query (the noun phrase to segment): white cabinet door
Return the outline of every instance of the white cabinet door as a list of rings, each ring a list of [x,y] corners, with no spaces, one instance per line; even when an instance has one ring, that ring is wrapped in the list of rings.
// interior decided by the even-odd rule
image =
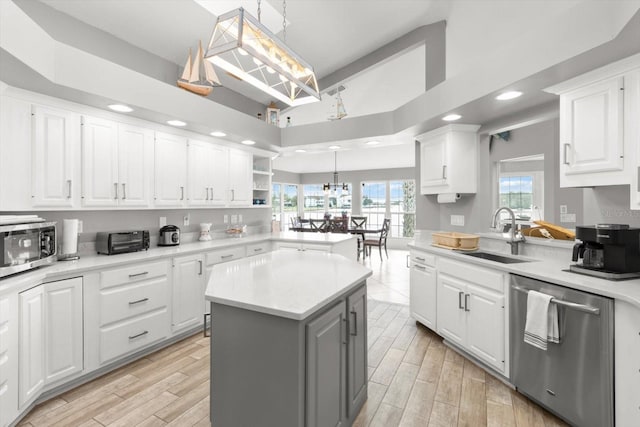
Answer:
[[[15,418],[18,412],[18,350],[19,346],[18,341],[18,295],[14,292],[3,295],[0,295],[0,426],[5,427]]]
[[[212,190],[211,201],[213,205],[227,205],[229,196],[229,151],[227,148],[213,145],[211,149],[213,153],[213,164],[211,165],[212,173]]]
[[[117,124],[111,121],[87,116],[83,116],[82,129],[82,206],[94,207],[117,206],[119,197],[118,190],[118,135]]]
[[[0,211],[17,210],[29,210],[32,206],[31,168],[32,108],[30,103],[9,97],[0,96]]]
[[[68,111],[40,106],[33,106],[33,115],[34,131],[32,149],[32,187],[33,207],[76,207],[80,192],[79,172],[80,134],[80,115]]]
[[[146,207],[151,206],[153,174],[153,134],[151,130],[123,124],[118,124],[118,181],[120,185],[119,196],[119,206]]]
[[[588,185],[594,183],[588,179],[598,179],[597,173],[622,171],[624,167],[623,114],[624,83],[623,78],[619,77],[595,84],[561,95],[560,100],[560,154],[561,166],[560,171],[561,187]],[[620,174],[618,180],[610,174],[603,180],[601,185],[624,183],[624,175]]]
[[[446,178],[447,156],[447,134],[443,134],[427,142],[420,143],[420,154],[421,188],[445,185],[447,181]]]
[[[45,316],[45,383],[50,384],[70,375],[83,371],[83,293],[82,278],[74,278],[44,284]]]
[[[212,204],[212,193],[215,182],[213,178],[214,150],[212,149],[213,144],[194,140],[189,140],[188,147],[188,204],[191,206],[208,206]]]
[[[464,309],[464,302],[466,290],[466,284],[461,281],[443,274],[438,273],[437,282],[437,299],[439,308],[437,311],[437,332],[441,335],[464,348],[466,341],[466,313]]]
[[[187,159],[187,143],[186,139],[179,137],[162,133],[156,132],[155,139],[155,205],[159,206],[182,207],[186,205]]]
[[[204,292],[204,283],[205,273],[204,268],[203,255],[199,254],[197,255],[187,256],[174,258],[173,263],[173,297],[172,326],[174,331],[198,324],[202,319],[203,314]]]
[[[230,193],[229,205],[235,205],[250,206],[252,203],[252,176],[253,172],[252,167],[253,160],[251,154],[235,150],[229,150],[229,185]]]
[[[465,305],[467,312],[467,348],[483,361],[503,372],[505,368],[505,339],[504,322],[505,316],[504,295],[491,290],[468,284]]]
[[[416,263],[412,263],[410,273],[410,312],[413,317],[432,330],[436,331],[437,310],[436,273],[434,268]]]
[[[20,320],[19,337],[19,407],[22,408],[38,396],[45,383],[44,362],[45,358],[44,337],[44,287],[40,285],[19,294],[19,316]]]
[[[630,194],[631,209],[640,210],[640,129],[639,122],[637,118],[640,117],[640,68],[625,76],[625,118],[630,117],[636,117],[636,119],[626,120],[624,126],[625,140],[634,151],[635,157],[633,163],[631,163],[630,172],[631,179]]]

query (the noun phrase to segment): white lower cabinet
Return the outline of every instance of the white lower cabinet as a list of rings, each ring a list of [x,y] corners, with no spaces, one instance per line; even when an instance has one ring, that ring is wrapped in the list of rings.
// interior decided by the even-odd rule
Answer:
[[[439,257],[437,279],[437,332],[446,339],[466,351],[504,375],[508,375],[506,360],[508,345],[505,332],[505,326],[508,319],[505,304],[505,275],[499,272]]]
[[[83,370],[83,360],[82,356],[83,342],[82,278],[73,278],[36,286],[19,294],[19,310],[20,314],[19,343],[20,366],[19,371],[19,404],[21,408],[30,403],[38,396],[44,387]]]
[[[18,377],[17,372],[19,364],[18,363],[18,295],[14,293],[12,294],[0,295],[0,427],[6,427],[17,416],[18,410]]]
[[[205,283],[204,258],[202,254],[181,257],[173,258],[172,328],[174,332],[200,323],[203,315],[204,289]]]
[[[413,318],[429,328],[435,331],[437,323],[437,300],[436,283],[435,256],[419,252],[412,251],[410,255],[410,313]]]

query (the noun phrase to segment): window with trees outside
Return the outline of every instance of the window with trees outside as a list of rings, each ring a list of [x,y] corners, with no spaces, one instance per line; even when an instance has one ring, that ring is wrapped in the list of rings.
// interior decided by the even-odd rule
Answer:
[[[320,219],[324,217],[325,209],[325,196],[323,190],[322,184],[305,184],[303,187],[303,217],[307,219]]]
[[[341,188],[329,191],[326,195],[323,189],[323,184],[307,184],[303,185],[303,194],[304,198],[303,213],[303,217],[307,219],[322,219],[326,213],[330,214],[332,218],[341,216],[345,213],[348,217],[351,213],[351,201],[352,187],[350,183],[347,183],[348,190],[344,192]]]
[[[291,218],[296,218],[298,215],[298,185],[294,184],[272,183],[272,213],[273,219],[281,222],[281,230],[288,230],[291,225]]]
[[[543,188],[540,184],[541,179],[537,177],[540,173],[535,172],[531,173],[501,173],[499,180],[499,206],[508,207],[513,210],[517,220],[521,222],[530,222],[541,219],[543,212]],[[508,214],[504,211],[501,215],[501,219],[508,220]]]
[[[415,228],[415,180],[399,180],[394,181],[366,182],[362,183],[362,214],[367,217],[367,228],[381,228],[385,218],[390,218],[391,222],[390,237],[413,237]]]

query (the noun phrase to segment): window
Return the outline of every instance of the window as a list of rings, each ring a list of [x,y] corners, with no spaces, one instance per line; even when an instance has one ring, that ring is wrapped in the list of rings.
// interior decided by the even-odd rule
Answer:
[[[304,202],[303,209],[303,217],[309,219],[320,219],[324,217],[325,213],[329,213],[332,218],[342,216],[343,211],[347,215],[351,215],[351,200],[352,188],[351,184],[347,183],[348,190],[344,191],[340,190],[332,191],[325,195],[322,184],[304,184],[303,189]]]
[[[501,173],[499,179],[499,206],[503,206],[508,207],[513,210],[517,220],[523,222],[530,222],[541,219],[543,215],[543,191],[542,187],[539,183],[544,180],[540,178],[541,172],[534,172],[530,173]],[[509,215],[505,212],[501,212],[501,219],[507,220]]]
[[[320,219],[324,217],[325,209],[325,196],[323,191],[322,184],[305,184],[303,187],[303,193],[304,201],[303,208],[304,218],[309,219]]]
[[[272,218],[281,222],[281,230],[288,230],[291,225],[291,218],[296,218],[298,215],[298,185],[292,184],[272,183]]]
[[[398,181],[366,182],[362,183],[362,214],[367,217],[367,228],[381,228],[385,218],[391,218],[390,237],[413,237],[415,226],[415,180],[403,180]]]

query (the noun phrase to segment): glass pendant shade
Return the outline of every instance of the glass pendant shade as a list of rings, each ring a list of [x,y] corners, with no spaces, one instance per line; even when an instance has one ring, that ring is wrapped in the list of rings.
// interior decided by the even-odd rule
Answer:
[[[320,94],[315,74],[312,67],[295,53],[290,48],[243,8],[238,8],[218,17],[204,58],[237,78],[250,84],[290,106],[302,105],[320,100]]]

